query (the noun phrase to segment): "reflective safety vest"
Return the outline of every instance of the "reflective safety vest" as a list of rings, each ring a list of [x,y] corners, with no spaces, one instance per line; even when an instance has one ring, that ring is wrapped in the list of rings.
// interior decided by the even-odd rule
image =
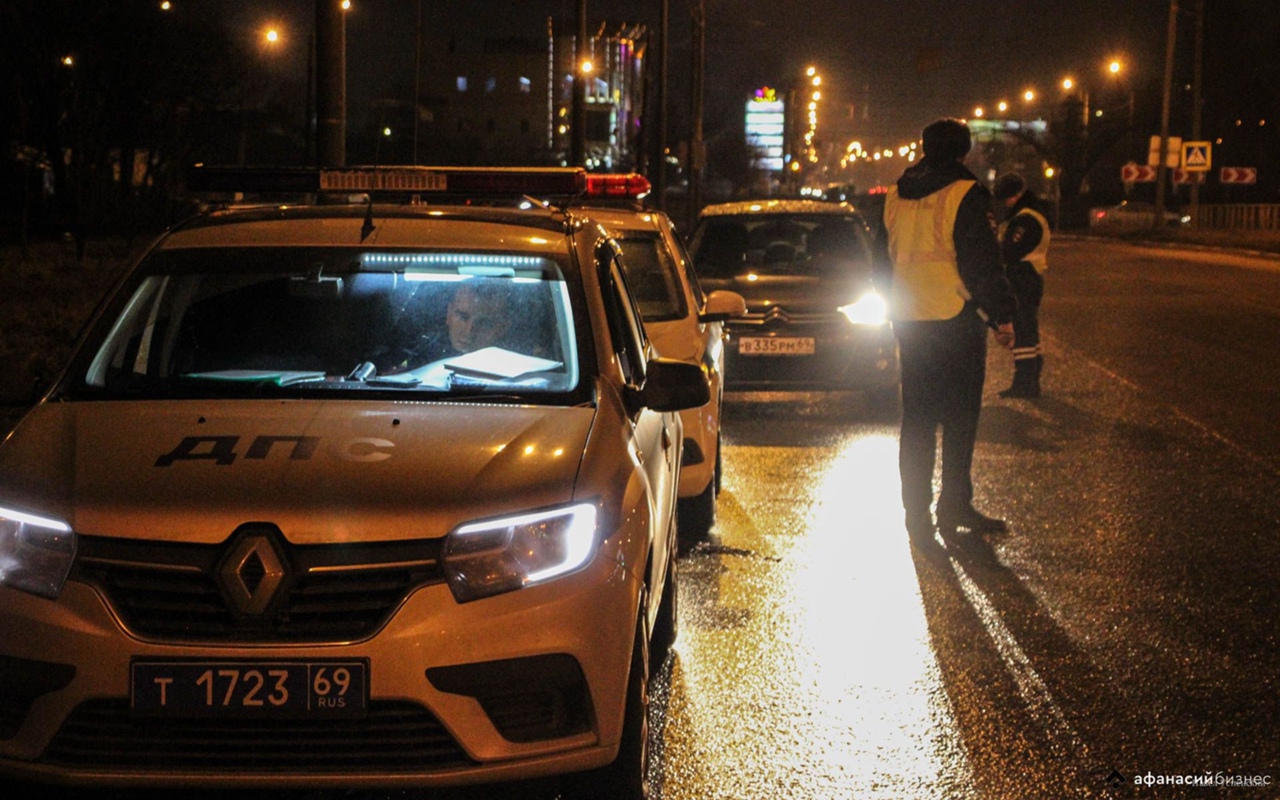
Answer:
[[[885,200],[884,218],[888,236],[888,248],[893,264],[893,280],[889,303],[891,319],[902,321],[947,320],[959,315],[969,295],[959,274],[954,239],[954,226],[962,200],[974,184],[975,180],[959,180],[921,199],[902,199],[894,185],[890,187]]]
[[[1015,216],[1022,214],[1030,215],[1040,224],[1042,231],[1041,240],[1035,249],[1025,256],[1023,260],[1030,262],[1038,272],[1043,275],[1048,269],[1047,255],[1049,247],[1050,234],[1048,221],[1038,210],[1027,207],[1019,210]]]

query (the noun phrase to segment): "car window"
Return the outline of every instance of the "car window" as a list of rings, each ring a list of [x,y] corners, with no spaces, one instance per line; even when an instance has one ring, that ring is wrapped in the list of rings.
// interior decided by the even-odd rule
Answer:
[[[857,217],[829,214],[802,214],[768,215],[760,214],[705,218],[695,232],[691,247],[695,267],[700,275],[711,278],[733,277],[745,270],[761,275],[861,276],[870,273],[870,255],[865,228]]]
[[[370,252],[316,248],[210,249],[164,251],[139,268],[139,278],[91,339],[74,376],[81,389],[157,396],[255,393],[267,388],[295,391],[390,390],[414,392],[489,391],[535,395],[571,391],[578,385],[578,347],[568,287],[557,262],[546,257],[488,253]]]
[[[662,239],[656,236],[625,237],[619,241],[622,251],[622,265],[630,289],[643,319],[648,322],[682,319],[688,314],[687,305],[677,269]]]
[[[671,247],[675,257],[679,262],[679,266],[690,289],[697,309],[702,309],[706,302],[707,297],[699,282],[692,258],[685,246],[683,237],[678,233],[673,223],[668,220],[665,224],[665,235],[671,243]]]
[[[609,260],[601,266],[607,278],[604,296],[606,313],[608,320],[613,350],[627,384],[641,386],[644,381],[648,340],[645,333],[639,310],[629,289],[629,283],[619,258],[608,256]]]

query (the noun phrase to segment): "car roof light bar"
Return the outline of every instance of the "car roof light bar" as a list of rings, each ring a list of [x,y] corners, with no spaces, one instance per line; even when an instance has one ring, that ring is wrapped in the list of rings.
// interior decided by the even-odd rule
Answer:
[[[595,198],[621,198],[640,199],[651,193],[651,182],[644,176],[637,173],[602,173],[586,175],[586,195]]]
[[[504,168],[392,166],[362,167],[261,167],[216,166],[197,164],[188,171],[187,189],[194,192],[288,193],[360,193],[397,195],[412,194],[493,195],[514,196],[577,195],[587,190],[586,172],[580,168]]]

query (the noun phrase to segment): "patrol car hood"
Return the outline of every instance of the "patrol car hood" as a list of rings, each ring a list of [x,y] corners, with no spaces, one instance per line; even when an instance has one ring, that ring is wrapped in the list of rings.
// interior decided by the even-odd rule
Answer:
[[[66,520],[79,534],[218,543],[244,522],[273,522],[291,542],[311,543],[439,537],[466,520],[570,502],[595,409],[477,404],[263,401],[106,402],[50,403],[37,407],[0,448],[0,504]]]

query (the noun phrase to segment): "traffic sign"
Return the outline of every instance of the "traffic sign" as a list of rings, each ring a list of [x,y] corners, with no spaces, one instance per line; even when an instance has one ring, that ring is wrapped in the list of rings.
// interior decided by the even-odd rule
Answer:
[[[1157,167],[1145,165],[1140,165],[1133,163],[1129,163],[1122,166],[1121,171],[1121,175],[1122,181],[1127,183],[1136,182],[1155,182],[1157,175]]]
[[[1181,169],[1196,172],[1206,172],[1210,170],[1211,164],[1211,143],[1207,141],[1183,141],[1181,148]]]
[[[1186,184],[1191,183],[1204,184],[1206,172],[1201,171],[1193,171],[1180,168],[1172,170],[1172,179],[1175,184]]]
[[[1222,167],[1219,174],[1220,182],[1224,184],[1251,184],[1256,183],[1257,177],[1257,170],[1253,167]]]
[[[1165,167],[1181,167],[1182,152],[1181,154],[1182,141],[1181,137],[1168,136]],[[1161,141],[1161,136],[1150,136],[1148,164],[1152,166],[1158,166],[1160,161]]]

